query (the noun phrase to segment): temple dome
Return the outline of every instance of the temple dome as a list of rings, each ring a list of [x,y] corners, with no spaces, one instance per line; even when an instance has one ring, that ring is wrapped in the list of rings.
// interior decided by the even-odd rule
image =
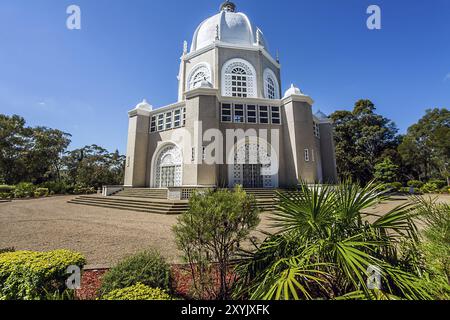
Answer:
[[[284,96],[285,98],[293,95],[300,96],[305,96],[305,94],[297,87],[293,84],[291,84],[291,87],[285,92]]]
[[[253,46],[260,45],[267,48],[266,42],[262,32],[251,23],[248,17],[244,14],[236,11],[236,6],[231,2],[228,1],[221,5],[221,12],[207,19],[200,24],[194,35],[191,47],[191,53],[207,46],[217,41],[228,44],[242,46]]]

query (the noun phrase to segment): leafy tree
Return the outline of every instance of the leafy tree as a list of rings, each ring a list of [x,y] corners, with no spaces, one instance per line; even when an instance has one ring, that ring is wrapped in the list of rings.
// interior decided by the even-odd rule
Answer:
[[[5,183],[14,184],[25,181],[39,183],[59,177],[59,167],[61,154],[65,151],[70,142],[70,135],[58,130],[41,127],[31,128],[26,126],[25,118],[15,115],[10,117],[5,115],[0,115],[0,177]]]
[[[360,100],[356,103],[352,112],[348,111],[337,111],[331,117],[334,123],[334,127],[336,147],[336,153],[338,172],[341,179],[351,178],[356,181],[360,181],[366,183],[373,179],[374,171],[374,164],[378,162],[388,150],[394,153],[399,142],[396,134],[398,130],[392,121],[382,116],[375,113],[376,109],[373,103],[369,100]]]
[[[86,186],[99,188],[103,185],[116,185],[123,184],[124,171],[125,167],[125,156],[120,155],[118,151],[110,153],[105,149],[96,145],[92,145],[77,149],[69,152],[63,157],[62,161],[66,174],[66,179],[72,184],[80,184]]]
[[[437,109],[427,110],[426,115],[416,124],[410,127],[407,134],[404,138],[398,149],[405,164],[411,168],[412,177],[421,180],[427,180],[431,178],[446,178],[450,186],[450,111],[445,108],[441,109]]]
[[[239,186],[233,191],[226,190],[210,191],[204,194],[194,194],[190,201],[190,207],[189,211],[180,216],[174,230],[177,246],[184,254],[185,258],[190,264],[194,281],[194,290],[204,298],[229,299],[234,280],[230,273],[230,263],[243,241],[246,240],[251,230],[259,224],[259,219],[254,198],[247,195]],[[219,288],[215,288],[216,278],[218,278]],[[218,277],[216,277],[216,265],[218,270]]]
[[[374,176],[376,180],[385,183],[390,183],[398,181],[399,173],[399,167],[395,164],[394,164],[390,158],[386,158],[381,162],[375,165],[375,171]]]
[[[395,208],[383,216],[365,214],[366,210],[386,198],[381,186],[370,183],[363,187],[347,182],[337,186],[328,186],[301,184],[300,190],[280,195],[279,203],[271,218],[278,233],[270,236],[252,252],[246,252],[236,270],[240,280],[237,290],[237,297],[256,299],[331,299],[340,297],[356,299],[430,299],[431,295],[419,280],[419,275],[412,270],[398,248],[403,241],[408,241],[417,251],[419,236],[414,220],[418,213],[416,204],[410,203]],[[371,275],[370,270],[379,270],[381,285],[375,290],[366,282]]]

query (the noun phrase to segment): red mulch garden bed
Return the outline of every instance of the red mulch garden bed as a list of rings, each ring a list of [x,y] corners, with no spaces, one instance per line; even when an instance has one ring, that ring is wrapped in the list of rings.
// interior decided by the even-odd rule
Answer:
[[[97,270],[84,270],[81,283],[81,289],[76,291],[76,297],[80,300],[94,300],[98,298],[98,292],[101,286],[101,282],[102,276],[109,270],[105,269],[99,269]],[[191,290],[193,283],[190,266],[186,265],[172,265],[171,269],[172,289],[176,296],[182,297],[186,299],[190,299]]]

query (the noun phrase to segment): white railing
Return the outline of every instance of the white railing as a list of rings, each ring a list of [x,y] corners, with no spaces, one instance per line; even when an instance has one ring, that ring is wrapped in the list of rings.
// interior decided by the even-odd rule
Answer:
[[[123,190],[124,190],[124,186],[103,186],[102,191],[102,195],[105,197],[107,197],[117,193]]]

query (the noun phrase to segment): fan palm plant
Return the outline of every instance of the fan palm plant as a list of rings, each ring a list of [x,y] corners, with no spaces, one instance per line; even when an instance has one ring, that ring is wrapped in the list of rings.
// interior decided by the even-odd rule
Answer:
[[[277,209],[271,218],[278,233],[269,236],[261,245],[256,245],[256,250],[252,252],[245,252],[236,270],[240,278],[240,284],[237,288],[237,296],[253,299],[310,299],[347,297],[372,299],[377,298],[426,299],[430,298],[425,289],[418,285],[417,274],[405,271],[399,250],[400,245],[404,240],[417,246],[419,237],[415,221],[417,213],[416,206],[412,203],[399,206],[382,216],[367,213],[367,209],[387,199],[384,188],[372,182],[363,187],[348,181],[336,186],[309,185],[303,182],[297,191],[280,194]],[[374,279],[379,279],[374,287],[369,281],[376,272]]]

